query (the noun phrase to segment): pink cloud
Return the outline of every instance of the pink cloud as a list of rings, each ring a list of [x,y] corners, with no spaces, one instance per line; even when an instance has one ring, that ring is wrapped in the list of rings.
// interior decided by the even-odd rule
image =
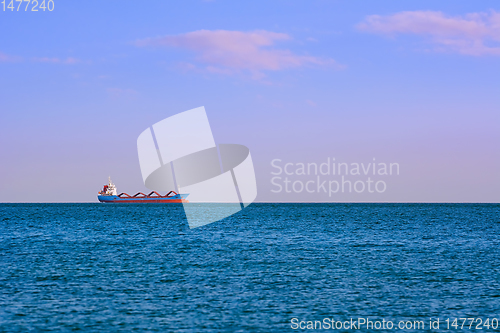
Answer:
[[[76,58],[70,57],[68,57],[64,62],[64,63],[69,64],[75,64],[80,62],[80,60]]]
[[[5,54],[0,52],[0,62],[5,62],[9,61],[10,57]]]
[[[317,106],[317,102],[316,104],[315,102],[310,100],[306,100],[306,103],[309,105],[314,107]]]
[[[422,35],[426,36],[437,46],[437,50],[456,52],[469,55],[500,55],[500,13],[493,11],[486,13],[470,13],[463,16],[452,17],[444,15],[442,12],[428,11],[406,11],[387,16],[375,15],[368,16],[362,23],[358,24],[357,28],[363,31],[393,36],[397,34],[409,34]]]
[[[274,71],[308,65],[335,65],[340,68],[333,59],[308,56],[297,55],[288,50],[269,48],[277,42],[291,40],[290,36],[286,34],[260,30],[251,32],[219,30],[200,30],[178,35],[172,35],[156,38],[151,38],[137,41],[136,46],[160,46],[187,49],[195,52],[198,61],[207,65],[206,69],[210,72],[223,73],[228,74],[245,70],[256,73],[265,70]]]
[[[0,52],[0,62],[15,62],[20,60],[20,58],[18,57],[8,55],[4,53]]]
[[[36,62],[47,63],[59,63],[61,62],[59,58],[55,58],[43,57],[41,58],[36,58],[32,59]]]

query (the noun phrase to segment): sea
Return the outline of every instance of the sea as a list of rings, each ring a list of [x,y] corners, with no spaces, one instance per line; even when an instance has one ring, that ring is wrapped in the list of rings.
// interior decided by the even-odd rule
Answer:
[[[395,331],[414,332],[500,331],[500,204],[404,204],[374,203],[332,204],[255,203],[229,218],[190,230],[181,204],[66,204],[0,204],[0,332],[128,332],[132,331],[149,332],[391,332]]]

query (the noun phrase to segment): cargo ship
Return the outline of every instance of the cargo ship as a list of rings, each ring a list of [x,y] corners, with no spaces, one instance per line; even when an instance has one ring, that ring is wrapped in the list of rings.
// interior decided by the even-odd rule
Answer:
[[[162,195],[155,191],[153,191],[148,194],[147,195],[141,192],[131,195],[124,193],[117,194],[116,186],[112,183],[111,178],[108,178],[108,184],[104,186],[102,190],[98,192],[98,201],[106,203],[185,203],[190,202],[186,199],[189,194],[179,194],[173,191],[171,191],[165,195]]]

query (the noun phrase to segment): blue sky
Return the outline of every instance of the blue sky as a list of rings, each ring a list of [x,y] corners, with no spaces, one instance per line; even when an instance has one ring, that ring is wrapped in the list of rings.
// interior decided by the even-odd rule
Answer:
[[[500,158],[498,154],[500,89],[500,10],[496,2],[416,1],[359,3],[350,1],[262,2],[214,1],[164,2],[87,1],[83,3],[56,1],[53,12],[0,11],[0,28],[5,32],[0,40],[0,202],[50,201],[95,201],[97,192],[110,174],[121,192],[144,191],[136,151],[137,136],[146,128],[167,117],[198,106],[205,106],[216,142],[244,144],[250,148],[257,176],[259,201],[363,201],[498,202]],[[284,163],[323,163],[328,157],[348,163],[367,163],[373,160],[400,163],[400,176],[383,178],[388,187],[384,193],[339,193],[331,197],[322,193],[273,193],[271,160],[280,159]]]

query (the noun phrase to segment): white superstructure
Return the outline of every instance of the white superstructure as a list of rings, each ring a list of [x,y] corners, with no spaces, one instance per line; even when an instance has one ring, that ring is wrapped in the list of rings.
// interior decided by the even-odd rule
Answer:
[[[102,191],[99,192],[100,195],[110,195],[116,196],[117,194],[116,186],[112,182],[110,177],[108,177],[108,185],[105,185]]]

